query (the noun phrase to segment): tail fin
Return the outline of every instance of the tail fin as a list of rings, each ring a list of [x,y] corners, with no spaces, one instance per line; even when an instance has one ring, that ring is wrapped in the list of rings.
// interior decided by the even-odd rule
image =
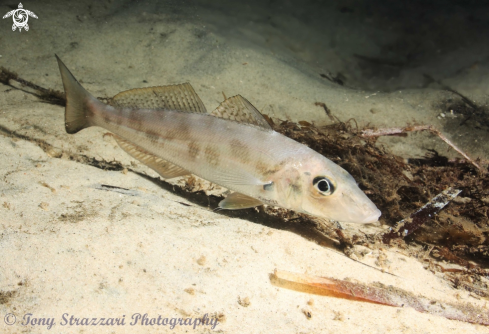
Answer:
[[[65,125],[66,133],[73,134],[83,129],[95,125],[90,122],[93,115],[93,109],[90,108],[89,102],[104,105],[85,90],[59,58],[56,54],[57,59],[63,83],[66,96]]]

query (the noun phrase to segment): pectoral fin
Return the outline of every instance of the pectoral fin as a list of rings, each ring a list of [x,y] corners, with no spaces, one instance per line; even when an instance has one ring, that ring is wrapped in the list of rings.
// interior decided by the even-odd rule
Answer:
[[[129,142],[122,138],[114,135],[117,142],[124,151],[133,157],[154,170],[165,179],[169,179],[190,174],[192,174],[184,169],[158,157],[148,152],[142,148]]]
[[[250,208],[262,205],[264,204],[262,202],[254,198],[236,192],[229,195],[223,200],[219,204],[219,208],[231,210],[242,209]]]

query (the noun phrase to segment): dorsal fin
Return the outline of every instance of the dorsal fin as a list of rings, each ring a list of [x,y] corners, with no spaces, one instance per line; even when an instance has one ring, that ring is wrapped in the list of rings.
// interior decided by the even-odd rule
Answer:
[[[192,87],[188,82],[183,84],[163,86],[133,89],[122,92],[114,96],[111,102],[112,106],[119,108],[148,109],[158,110],[159,109],[199,113],[207,113],[205,106]]]
[[[154,170],[165,179],[170,179],[176,177],[191,174],[188,171],[180,167],[158,157],[148,152],[142,148],[129,142],[119,136],[113,135],[117,142],[124,151],[133,157]]]
[[[241,96],[237,95],[229,98],[224,101],[213,111],[210,114],[216,117],[235,121],[240,123],[251,124],[255,125],[268,130],[273,130],[269,124],[262,115],[251,103]]]

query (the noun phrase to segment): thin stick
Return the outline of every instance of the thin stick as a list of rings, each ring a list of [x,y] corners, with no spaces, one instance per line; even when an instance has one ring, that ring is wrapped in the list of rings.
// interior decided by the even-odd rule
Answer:
[[[436,135],[460,154],[483,173],[487,172],[465,153],[460,149],[451,141],[446,137],[438,130],[434,127],[430,125],[420,125],[418,126],[410,126],[402,128],[388,128],[373,130],[375,129],[370,129],[362,130],[361,137],[372,137],[394,135],[398,135],[403,134],[407,132],[422,131],[429,131]]]

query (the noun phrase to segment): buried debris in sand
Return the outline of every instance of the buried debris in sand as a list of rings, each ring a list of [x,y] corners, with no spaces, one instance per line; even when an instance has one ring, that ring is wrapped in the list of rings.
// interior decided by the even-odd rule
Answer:
[[[277,286],[306,293],[330,296],[360,301],[375,303],[396,307],[410,307],[420,312],[438,315],[449,319],[484,325],[489,325],[489,313],[484,309],[476,307],[470,304],[461,305],[457,305],[449,303],[443,303],[420,296],[415,296],[410,292],[390,286],[385,286],[379,283],[369,285],[331,278],[323,277],[319,277],[278,270],[276,269],[271,276],[271,283]]]

